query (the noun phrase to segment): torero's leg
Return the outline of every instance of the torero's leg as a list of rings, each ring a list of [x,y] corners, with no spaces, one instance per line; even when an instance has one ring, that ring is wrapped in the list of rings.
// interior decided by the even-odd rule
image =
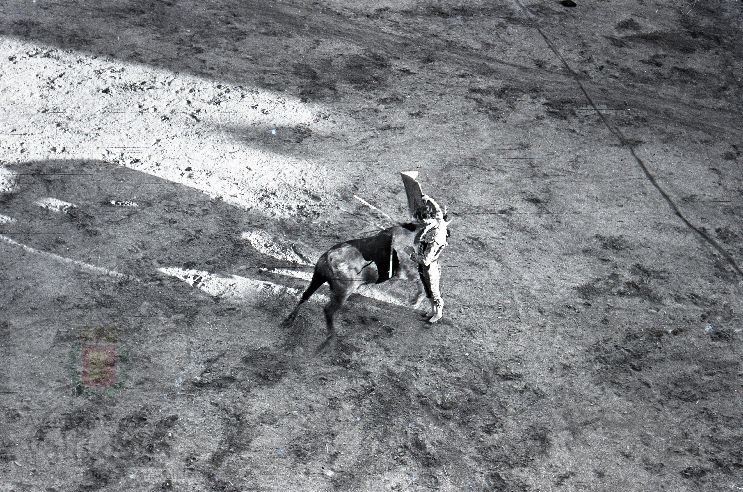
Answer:
[[[429,264],[428,273],[430,283],[431,299],[433,311],[433,315],[429,320],[430,323],[434,323],[440,320],[443,316],[443,309],[444,305],[440,290],[440,266],[437,260]]]
[[[425,293],[425,295],[430,301],[433,295],[429,268],[419,263],[418,269],[422,287],[423,287],[423,291],[421,294]],[[431,316],[432,312],[430,311],[424,312],[424,316]],[[433,305],[431,303],[431,310]],[[421,299],[422,301],[422,294]]]
[[[427,275],[422,265],[418,265],[418,275],[415,277],[417,290],[413,297],[410,298],[410,303],[415,309],[427,296],[428,289],[427,284],[428,286],[427,280],[424,280],[424,275]]]

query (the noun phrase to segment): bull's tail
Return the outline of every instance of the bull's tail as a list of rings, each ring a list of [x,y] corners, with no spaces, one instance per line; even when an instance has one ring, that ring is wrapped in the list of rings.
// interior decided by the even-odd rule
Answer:
[[[324,255],[316,264],[311,282],[301,296],[298,304],[294,309],[282,323],[282,327],[291,327],[294,323],[302,304],[308,300],[323,284],[329,281],[328,276],[322,271],[325,269],[327,260]]]
[[[325,283],[329,280],[326,276],[322,271],[321,265],[322,259],[316,266],[310,283],[302,295],[300,300],[300,304],[306,301]]]

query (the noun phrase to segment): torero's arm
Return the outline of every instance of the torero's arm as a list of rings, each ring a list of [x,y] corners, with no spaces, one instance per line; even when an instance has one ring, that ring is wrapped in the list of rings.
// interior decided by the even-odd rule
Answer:
[[[436,252],[439,248],[436,247],[438,243],[432,242],[434,243],[421,243],[421,250],[419,253],[419,262],[425,266],[429,266],[432,262],[436,260]]]

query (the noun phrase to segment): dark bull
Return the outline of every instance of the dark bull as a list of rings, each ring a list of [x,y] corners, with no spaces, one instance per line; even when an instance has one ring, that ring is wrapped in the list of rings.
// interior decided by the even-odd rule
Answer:
[[[330,300],[324,308],[329,337],[334,334],[334,316],[348,298],[352,294],[362,285],[382,283],[393,278],[410,279],[417,279],[418,289],[417,299],[421,299],[423,292],[418,273],[418,265],[410,258],[418,225],[414,223],[407,223],[391,227],[369,237],[351,240],[337,244],[324,253],[316,263],[312,280],[300,299],[299,303],[284,322],[284,326],[292,326],[302,304],[308,300],[323,283],[328,283],[330,288]]]

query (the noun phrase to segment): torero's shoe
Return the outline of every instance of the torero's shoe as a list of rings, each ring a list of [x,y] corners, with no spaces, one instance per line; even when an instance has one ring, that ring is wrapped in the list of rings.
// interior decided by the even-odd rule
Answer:
[[[439,300],[433,301],[432,299],[433,315],[428,321],[428,322],[433,324],[442,319],[443,315],[443,301]]]
[[[435,313],[435,307],[432,299],[428,298],[427,300],[431,303],[428,307],[424,307],[421,313],[420,313],[422,317],[427,318],[432,317]]]
[[[435,315],[436,311],[436,306],[435,302],[432,298],[428,298],[428,300],[430,304],[430,306],[425,310],[424,317],[430,317]]]

